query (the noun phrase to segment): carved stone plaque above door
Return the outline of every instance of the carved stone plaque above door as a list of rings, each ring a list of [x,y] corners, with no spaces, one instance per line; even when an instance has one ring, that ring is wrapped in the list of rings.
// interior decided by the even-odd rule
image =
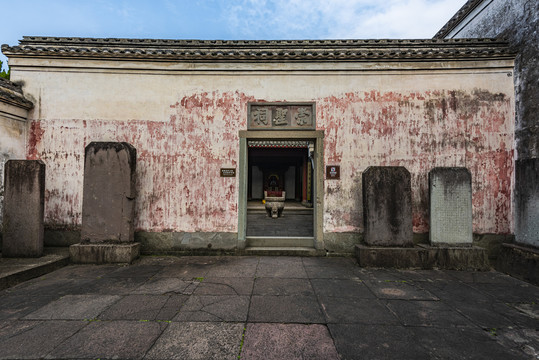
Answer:
[[[314,103],[251,103],[248,107],[248,130],[316,130],[315,111]]]

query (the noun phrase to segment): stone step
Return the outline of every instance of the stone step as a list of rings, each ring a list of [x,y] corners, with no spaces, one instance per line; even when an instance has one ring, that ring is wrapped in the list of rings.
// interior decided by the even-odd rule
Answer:
[[[295,247],[314,248],[314,237],[279,237],[257,236],[246,236],[246,247],[265,247],[269,248],[276,247]]]
[[[310,208],[299,208],[301,207],[293,208],[288,208],[284,207],[283,214],[312,214],[314,209]],[[248,213],[264,213],[266,212],[265,208],[257,207],[250,207],[247,209]]]
[[[68,248],[54,248],[44,247],[43,256],[36,258],[8,258],[0,257],[0,290],[8,288],[29,280],[46,274],[56,270],[69,264],[69,252]]]
[[[318,250],[314,248],[310,247],[247,247],[244,251],[245,255],[271,256],[326,256],[326,252],[323,250]]]

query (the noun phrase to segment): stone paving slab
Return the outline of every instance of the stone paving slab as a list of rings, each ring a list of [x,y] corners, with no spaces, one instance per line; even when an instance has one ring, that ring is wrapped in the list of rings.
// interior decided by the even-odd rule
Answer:
[[[301,262],[298,262],[294,264],[283,265],[278,263],[274,264],[259,264],[256,274],[257,278],[271,277],[272,278],[287,278],[291,279],[298,278],[308,278],[305,268]]]
[[[420,345],[420,339],[408,328],[396,325],[331,324],[328,325],[332,336],[335,340],[335,345],[342,360],[365,359],[377,359],[430,360],[434,358],[427,349]]]
[[[310,279],[343,279],[358,278],[358,271],[355,267],[327,266],[305,266],[305,270],[307,275]]]
[[[248,324],[240,359],[253,360],[310,359],[338,360],[339,357],[332,339],[326,326],[317,324],[274,324],[259,323],[255,324]]]
[[[369,301],[358,298],[342,298],[337,296],[335,297],[320,297],[319,300],[324,312],[327,323],[336,323],[345,324],[349,323],[370,324],[392,324],[396,325],[399,324],[399,320],[384,303],[376,299]]]
[[[480,284],[472,284],[471,286],[475,289],[488,294],[504,302],[516,303],[521,302],[536,302],[539,298],[539,290],[537,287],[527,284],[512,285],[510,292],[506,291],[507,287],[507,284],[500,284],[482,283]]]
[[[375,296],[371,290],[359,279],[354,278],[352,279],[312,279],[311,281],[316,293],[320,296],[325,296],[352,297],[368,299],[375,299]]]
[[[308,279],[303,279],[293,278],[284,280],[280,278],[271,278],[257,278],[255,281],[253,290],[253,295],[291,295],[314,296],[314,292],[313,287]]]
[[[155,320],[162,309],[168,300],[169,296],[161,295],[129,295],[122,298],[108,308],[98,316],[98,319],[103,320],[136,320],[140,321],[147,320]]]
[[[73,279],[69,280],[80,286],[73,286],[63,293],[70,294],[91,294],[114,295],[128,295],[135,291],[148,281],[146,278],[136,277],[128,278],[130,277],[104,277],[86,281],[86,279],[78,280]]]
[[[142,359],[147,352],[161,334],[167,324],[152,322],[130,321],[116,321],[112,322],[104,321],[96,321],[90,323],[80,331],[56,347],[46,358],[51,359],[137,359]]]
[[[437,327],[442,327],[475,326],[472,322],[462,315],[455,311],[443,302],[435,301],[414,301],[392,300],[388,300],[386,304],[399,319],[403,325],[408,326]]]
[[[238,358],[244,330],[244,323],[218,323],[186,322],[184,323],[172,323],[155,343],[147,355],[145,359],[198,359],[202,360],[213,359],[234,360]]]
[[[417,286],[432,294],[442,301],[460,301],[474,303],[481,303],[493,301],[493,297],[488,294],[475,289],[464,283],[456,281],[439,281],[435,282],[423,282]]]
[[[0,359],[29,359],[44,358],[57,346],[62,343],[86,325],[86,323],[81,321],[76,322],[70,321],[47,321],[34,324],[35,325],[25,329],[26,331],[15,330],[15,335],[0,340]]]
[[[502,328],[513,327],[517,326],[515,322],[509,319],[507,315],[514,311],[509,304],[498,302],[489,302],[481,304],[481,306],[477,306],[477,304],[471,304],[467,302],[452,302],[447,304],[463,316],[467,318],[475,324],[484,329]]]
[[[177,278],[165,278],[158,278],[147,281],[136,289],[130,293],[137,294],[165,294],[169,293],[184,294],[192,294],[196,288],[199,284],[199,281],[189,280],[184,280]]]
[[[186,321],[190,322],[199,321],[213,321],[236,322],[246,322],[249,308],[249,298],[246,296],[222,295],[218,296],[200,296],[192,295],[181,308],[180,311],[173,321]]]
[[[248,318],[249,322],[262,322],[285,323],[323,323],[324,319],[318,302],[315,296],[302,296],[298,295],[290,296],[273,296],[267,295],[261,296],[257,295],[253,295],[251,299],[251,304]]]
[[[187,263],[185,264],[175,264],[168,266],[162,268],[154,277],[155,278],[162,277],[166,278],[170,277],[177,278],[184,280],[191,280],[195,278],[206,278],[211,265],[204,264],[193,264]]]
[[[24,319],[31,320],[48,320],[52,319],[73,320],[86,320],[98,318],[98,315],[114,303],[121,299],[121,296],[111,295],[67,295],[46,305],[25,317]]]
[[[24,295],[7,295],[1,297],[0,304],[0,320],[17,319],[21,318],[33,312],[59,298],[59,296],[35,296],[31,297]]]
[[[495,334],[476,328],[435,328],[417,327],[411,329],[419,341],[420,345],[429,350],[430,356],[440,359],[482,359],[486,360],[497,359],[511,360],[522,359],[524,354],[513,351],[513,349],[508,349],[497,343]]]
[[[414,283],[403,280],[394,281],[390,280],[388,281],[365,281],[366,286],[374,293],[376,297],[383,299],[392,299],[415,300],[439,300],[436,296],[426,290],[414,285]]]
[[[287,358],[398,359],[536,358],[539,350],[539,317],[537,296],[539,288],[496,272],[421,271],[359,268],[352,258],[246,257],[193,257],[143,257],[130,266],[92,265],[70,266],[0,291],[0,358],[103,359],[109,358],[188,359]]]
[[[253,288],[254,279],[244,278],[210,277],[201,278],[199,283],[193,294],[198,295],[251,295]]]

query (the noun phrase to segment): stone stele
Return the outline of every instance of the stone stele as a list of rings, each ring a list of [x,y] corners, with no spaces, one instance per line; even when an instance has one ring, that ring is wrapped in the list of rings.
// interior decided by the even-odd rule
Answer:
[[[430,171],[429,175],[430,211],[430,229],[429,236],[431,245],[458,245],[471,246],[473,241],[472,228],[472,198],[471,175],[468,169],[460,167],[438,167]]]
[[[135,173],[136,167],[136,149],[128,143],[108,142],[92,142],[85,148],[85,156],[81,243],[70,246],[70,253],[71,261],[78,263],[130,263],[140,255],[140,244],[134,242]]]
[[[82,220],[81,243],[96,243],[105,242],[122,243],[134,241],[135,177],[136,161],[136,149],[128,143],[108,142],[92,142],[86,147],[85,154]]]
[[[515,237],[516,242],[525,245],[539,248],[539,157],[532,159],[524,159],[516,161],[516,179],[515,194],[516,218]]]
[[[39,257],[43,254],[44,234],[44,205],[45,183],[45,164],[39,160],[7,160],[5,167],[5,192],[4,199],[3,238],[2,257]]]
[[[368,167],[362,175],[363,189],[364,224],[365,228],[364,237],[364,242],[369,246],[400,247],[413,247],[412,212],[411,185],[411,175],[405,167]]]

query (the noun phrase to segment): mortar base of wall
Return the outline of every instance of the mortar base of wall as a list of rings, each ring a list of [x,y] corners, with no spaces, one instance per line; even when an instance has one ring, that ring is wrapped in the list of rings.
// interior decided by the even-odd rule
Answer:
[[[205,255],[209,254],[230,255],[240,254],[236,251],[241,247],[237,237],[237,233],[213,232],[160,232],[138,231],[135,235],[135,241],[141,243],[141,254],[168,255],[174,254],[189,255]],[[324,240],[324,248],[329,256],[353,255],[355,251],[355,246],[362,242],[363,236],[362,232],[325,232],[323,236]],[[514,235],[508,234],[473,234],[473,245],[487,249],[488,257],[492,264],[496,264],[496,259],[501,250],[503,243],[514,243]],[[45,228],[44,246],[67,247],[80,242],[80,229],[69,229]],[[414,245],[429,244],[429,237],[428,233],[414,233]]]

